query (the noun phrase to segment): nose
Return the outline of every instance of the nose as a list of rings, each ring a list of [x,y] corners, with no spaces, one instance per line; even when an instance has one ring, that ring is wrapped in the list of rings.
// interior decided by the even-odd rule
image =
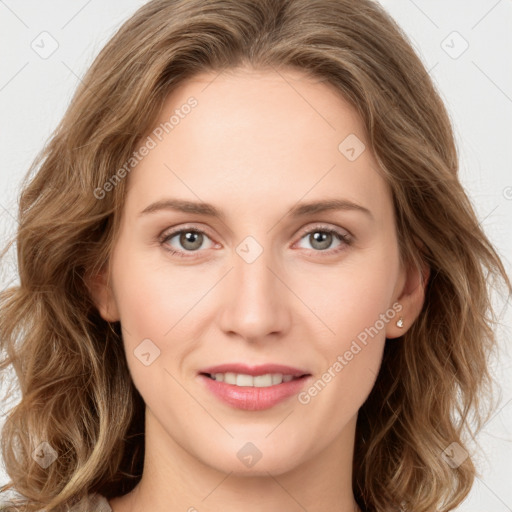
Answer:
[[[275,259],[272,259],[271,251],[264,250],[254,261],[234,253],[234,267],[224,285],[221,301],[219,323],[223,332],[232,337],[236,336],[252,343],[265,340],[271,335],[275,337],[282,337],[286,332],[291,324],[290,299],[291,293],[285,283]]]

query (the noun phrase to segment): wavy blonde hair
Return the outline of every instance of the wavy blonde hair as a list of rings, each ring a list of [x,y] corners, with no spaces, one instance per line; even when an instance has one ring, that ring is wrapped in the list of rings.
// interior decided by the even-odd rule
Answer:
[[[14,489],[23,497],[15,510],[63,510],[94,491],[110,498],[129,492],[141,478],[144,454],[144,402],[132,382],[124,353],[119,322],[110,325],[99,316],[85,283],[108,262],[118,228],[127,180],[122,180],[99,200],[95,194],[130,157],[144,135],[150,132],[167,95],[182,82],[204,71],[221,71],[249,65],[256,69],[298,69],[333,86],[354,106],[364,122],[368,142],[392,190],[402,260],[431,267],[422,314],[401,339],[386,343],[381,370],[372,392],[358,413],[352,489],[362,510],[428,512],[453,510],[468,495],[477,472],[471,456],[454,470],[439,455],[454,441],[470,452],[465,437],[479,431],[486,416],[480,405],[492,396],[489,358],[495,347],[496,320],[490,294],[495,285],[504,283],[509,294],[512,287],[497,253],[485,235],[458,177],[458,157],[448,114],[426,70],[404,33],[381,7],[370,0],[150,0],[123,25],[97,57],[80,84],[65,115],[25,177],[19,201],[19,227],[3,253],[16,241],[20,283],[0,294],[1,373],[13,365],[21,393],[21,401],[8,412],[2,434],[2,456],[10,482],[1,490]],[[59,455],[48,467],[41,467],[33,453],[45,440]]]

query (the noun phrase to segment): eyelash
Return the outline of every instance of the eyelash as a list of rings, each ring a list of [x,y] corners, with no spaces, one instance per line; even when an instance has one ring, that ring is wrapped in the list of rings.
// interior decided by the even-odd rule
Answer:
[[[352,245],[352,237],[333,228],[326,226],[315,226],[315,227],[301,234],[299,240],[313,233],[318,232],[333,234],[337,236],[342,243],[338,248],[329,250],[317,250],[311,249],[308,251],[315,253],[322,253],[328,255],[336,254],[346,249],[346,247]],[[171,248],[165,243],[177,235],[186,232],[191,232],[205,235],[210,238],[206,232],[200,229],[190,227],[186,227],[170,232],[164,233],[158,237],[158,241],[163,248],[172,255],[184,258],[193,258],[196,256],[187,256],[185,251],[179,251]],[[187,251],[193,254],[201,251],[197,250],[198,251]]]

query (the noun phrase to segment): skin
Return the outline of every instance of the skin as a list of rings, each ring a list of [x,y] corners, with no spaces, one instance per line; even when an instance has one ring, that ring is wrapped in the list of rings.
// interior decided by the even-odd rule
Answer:
[[[169,95],[157,125],[165,121],[193,95],[199,104],[131,171],[119,234],[110,261],[110,281],[106,270],[89,284],[103,319],[121,322],[125,352],[133,381],[146,403],[146,456],[142,479],[131,493],[109,501],[114,512],[141,511],[298,511],[357,511],[351,484],[355,428],[358,411],[372,389],[379,370],[386,338],[395,338],[405,333],[421,310],[425,293],[418,270],[400,265],[391,190],[380,174],[365,138],[364,125],[354,109],[331,87],[294,70],[275,72],[241,68],[220,74],[204,73],[183,84]],[[307,405],[299,402],[296,395],[263,412],[239,410],[220,401],[203,386],[196,373],[203,367],[226,362],[280,363],[307,369],[316,382],[351,345],[354,338],[398,302],[403,309],[379,331]],[[139,216],[150,203],[170,197],[211,203],[224,212],[225,219],[167,210]],[[346,199],[369,209],[371,216],[356,210],[326,211],[295,219],[286,214],[296,203],[330,198]],[[203,243],[181,242],[179,234],[161,244],[157,237],[171,228],[205,230]],[[367,147],[357,159],[351,162],[337,148],[349,134],[355,134]],[[307,232],[323,225],[353,236],[350,246],[334,235],[323,246]],[[160,349],[160,355],[147,367],[133,353],[142,340],[149,338]],[[248,235],[254,238],[264,251],[250,264],[235,251]],[[236,455],[248,441],[262,453],[260,461],[248,468]],[[181,251],[185,257],[169,254],[165,246]],[[405,320],[403,329],[395,324],[400,315]]]

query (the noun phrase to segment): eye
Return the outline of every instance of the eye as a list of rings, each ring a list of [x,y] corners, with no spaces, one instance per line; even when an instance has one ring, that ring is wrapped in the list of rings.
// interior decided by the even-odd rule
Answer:
[[[160,244],[168,251],[172,254],[182,257],[189,257],[184,253],[189,252],[196,252],[201,249],[205,240],[206,239],[210,239],[204,231],[194,228],[181,228],[183,229],[173,231],[169,233],[165,233],[159,240]],[[177,250],[168,244],[175,237],[179,246]]]
[[[203,246],[205,240],[211,240],[209,236],[200,228],[183,228],[165,233],[159,237],[159,242],[167,252],[180,257],[194,257],[194,254],[188,255],[186,253],[195,253],[202,249],[213,247],[213,243],[208,247]],[[340,230],[325,226],[317,226],[302,234],[300,240],[307,238],[313,248],[309,250],[316,253],[322,252],[329,254],[337,253],[343,250],[352,243],[352,239],[350,235]],[[340,243],[335,249],[327,250],[337,238]],[[176,238],[175,245],[169,243]]]
[[[313,252],[325,252],[329,254],[337,253],[343,250],[352,243],[352,239],[350,235],[337,229],[325,226],[317,226],[314,228],[309,230],[302,235],[301,240],[306,239],[311,244]],[[327,250],[336,239],[336,238],[340,241],[339,245],[335,249]]]

